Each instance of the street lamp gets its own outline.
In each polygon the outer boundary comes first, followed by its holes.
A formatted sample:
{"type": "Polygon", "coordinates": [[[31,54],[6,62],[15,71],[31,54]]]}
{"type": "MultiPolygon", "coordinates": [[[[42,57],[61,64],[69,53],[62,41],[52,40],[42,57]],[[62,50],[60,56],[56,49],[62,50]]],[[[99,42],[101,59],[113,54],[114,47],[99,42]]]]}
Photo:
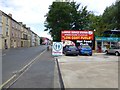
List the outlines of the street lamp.
{"type": "Polygon", "coordinates": [[[97,43],[95,38],[96,36],[95,31],[96,33],[96,29],[93,30],[94,36],[94,49],[96,52],[97,48],[97,43]]]}

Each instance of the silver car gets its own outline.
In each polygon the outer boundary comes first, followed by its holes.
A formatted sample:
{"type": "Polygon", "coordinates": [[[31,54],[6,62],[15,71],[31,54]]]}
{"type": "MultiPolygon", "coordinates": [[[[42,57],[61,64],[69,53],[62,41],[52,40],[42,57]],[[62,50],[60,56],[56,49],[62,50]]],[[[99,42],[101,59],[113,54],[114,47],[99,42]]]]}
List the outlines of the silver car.
{"type": "Polygon", "coordinates": [[[114,55],[119,56],[120,54],[120,46],[118,47],[111,47],[110,49],[106,50],[105,51],[106,54],[116,54],[114,55]]]}

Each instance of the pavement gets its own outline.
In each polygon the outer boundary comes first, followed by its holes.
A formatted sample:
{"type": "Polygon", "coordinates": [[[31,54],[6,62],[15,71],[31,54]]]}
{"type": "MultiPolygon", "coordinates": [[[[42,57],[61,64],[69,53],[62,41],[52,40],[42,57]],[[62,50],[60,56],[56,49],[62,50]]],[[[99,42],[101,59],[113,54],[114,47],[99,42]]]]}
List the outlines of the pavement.
{"type": "Polygon", "coordinates": [[[94,53],[93,56],[64,56],[60,56],[56,59],[58,60],[61,73],[64,85],[64,88],[118,88],[118,62],[120,58],[120,57],[119,57],[112,55],[106,55],[103,53],[94,53]]]}

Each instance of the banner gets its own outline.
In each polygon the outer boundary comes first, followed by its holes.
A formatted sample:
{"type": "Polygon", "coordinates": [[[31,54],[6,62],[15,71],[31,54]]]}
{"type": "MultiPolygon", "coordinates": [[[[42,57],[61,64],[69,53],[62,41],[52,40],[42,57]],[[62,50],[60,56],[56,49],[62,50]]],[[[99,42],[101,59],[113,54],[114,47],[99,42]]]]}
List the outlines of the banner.
{"type": "Polygon", "coordinates": [[[75,31],[71,30],[63,30],[65,31],[61,31],[61,40],[93,40],[93,35],[94,37],[93,33],[94,35],[93,31],[87,30],[82,31],[81,29],[81,31],[79,30],[76,31],[75,29],[75,31]]]}

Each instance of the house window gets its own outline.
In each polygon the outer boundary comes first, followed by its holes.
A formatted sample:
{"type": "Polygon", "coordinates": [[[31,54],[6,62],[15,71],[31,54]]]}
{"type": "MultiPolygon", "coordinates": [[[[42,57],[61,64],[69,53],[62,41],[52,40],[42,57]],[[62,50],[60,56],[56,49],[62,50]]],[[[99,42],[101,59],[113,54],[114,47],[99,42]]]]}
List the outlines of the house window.
{"type": "Polygon", "coordinates": [[[2,16],[0,14],[0,22],[2,22],[2,16]]]}
{"type": "Polygon", "coordinates": [[[18,27],[16,23],[16,28],[17,29],[18,29],[17,26],[18,27]]]}
{"type": "Polygon", "coordinates": [[[14,27],[14,22],[12,22],[12,27],[14,27]]]}
{"type": "Polygon", "coordinates": [[[6,27],[6,36],[8,36],[8,27],[6,27]]]}
{"type": "Polygon", "coordinates": [[[20,35],[19,36],[19,31],[18,34],[18,39],[20,35]]]}
{"type": "Polygon", "coordinates": [[[0,34],[2,34],[2,26],[0,26],[0,34]]]}
{"type": "Polygon", "coordinates": [[[8,26],[8,17],[6,17],[6,23],[8,26]]]}
{"type": "Polygon", "coordinates": [[[6,32],[6,36],[8,36],[8,32],[6,32]]]}
{"type": "Polygon", "coordinates": [[[18,24],[18,30],[20,30],[20,26],[18,24]]]}
{"type": "Polygon", "coordinates": [[[17,32],[16,33],[16,37],[18,37],[17,32]]]}
{"type": "Polygon", "coordinates": [[[14,31],[12,29],[12,37],[14,37],[14,31]]]}
{"type": "MultiPolygon", "coordinates": [[[[2,27],[2,16],[0,14],[0,27],[2,27]]],[[[0,32],[1,32],[1,31],[0,30],[0,32]]]]}

